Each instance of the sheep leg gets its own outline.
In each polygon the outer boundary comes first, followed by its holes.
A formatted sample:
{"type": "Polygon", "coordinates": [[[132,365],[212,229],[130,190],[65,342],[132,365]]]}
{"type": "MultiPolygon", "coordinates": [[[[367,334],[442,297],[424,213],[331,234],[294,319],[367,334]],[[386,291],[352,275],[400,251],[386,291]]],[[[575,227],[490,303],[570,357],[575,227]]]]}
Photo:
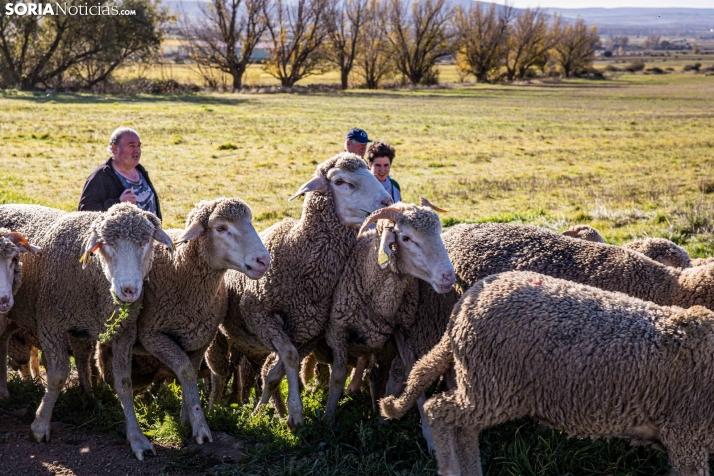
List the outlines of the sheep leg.
{"type": "Polygon", "coordinates": [[[114,379],[114,389],[123,408],[126,422],[126,429],[127,439],[130,443],[132,452],[139,461],[144,460],[144,451],[150,451],[156,456],[156,451],[141,430],[136,417],[133,402],[133,388],[131,379],[132,357],[132,349],[137,336],[135,328],[124,329],[112,342],[111,366],[114,379]]]}
{"type": "MultiPolygon", "coordinates": [[[[3,326],[4,330],[0,336],[0,398],[5,398],[9,397],[9,392],[7,386],[7,363],[8,345],[13,333],[19,328],[15,325],[11,324],[8,326],[3,326]]],[[[1,320],[5,321],[6,319],[3,315],[0,319],[1,320]]]]}
{"type": "Polygon", "coordinates": [[[288,413],[287,424],[291,431],[304,424],[304,419],[300,391],[299,373],[300,369],[300,358],[297,350],[284,333],[278,331],[270,343],[280,356],[277,365],[266,375],[266,380],[264,384],[266,389],[273,389],[277,388],[284,372],[287,377],[288,383],[288,413]]]}
{"type": "MultiPolygon", "coordinates": [[[[416,356],[410,341],[406,339],[400,328],[394,331],[394,337],[399,355],[405,367],[405,373],[409,373],[413,367],[416,361],[416,356]]],[[[432,437],[430,428],[426,420],[423,407],[426,400],[424,393],[422,393],[417,400],[417,406],[420,414],[423,437],[425,438],[429,452],[433,452],[434,448],[433,437],[432,437]]]]}
{"type": "MultiPolygon", "coordinates": [[[[203,348],[193,351],[188,352],[187,355],[197,375],[201,367],[208,346],[203,347],[203,348]]],[[[188,414],[191,409],[191,402],[187,401],[184,397],[185,394],[182,391],[182,414],[184,415],[188,414]]],[[[195,381],[197,390],[198,390],[197,383],[197,378],[195,381]]],[[[200,403],[200,396],[199,398],[199,405],[200,403]]]]}
{"type": "Polygon", "coordinates": [[[37,442],[50,441],[50,423],[54,405],[65,383],[69,373],[69,363],[67,334],[63,332],[55,332],[49,331],[45,332],[41,329],[39,334],[40,342],[46,358],[47,381],[45,394],[37,410],[35,419],[30,428],[37,442]]]}
{"type": "Polygon", "coordinates": [[[94,344],[92,340],[75,338],[70,335],[69,338],[70,346],[72,350],[81,387],[84,393],[88,395],[92,393],[91,368],[91,362],[93,355],[94,344]]]}
{"type": "Polygon", "coordinates": [[[230,365],[229,358],[230,346],[226,337],[219,331],[214,338],[207,350],[205,355],[207,363],[211,371],[211,389],[209,401],[208,412],[212,410],[213,406],[220,403],[222,398],[226,382],[230,374],[230,365]]]}
{"type": "Polygon", "coordinates": [[[318,364],[317,358],[315,357],[314,353],[310,353],[302,362],[300,376],[304,387],[315,377],[315,369],[318,364]]]}
{"type": "MultiPolygon", "coordinates": [[[[434,438],[434,445],[438,463],[439,475],[444,476],[458,476],[462,475],[457,452],[456,424],[463,419],[464,414],[456,400],[456,389],[432,397],[424,406],[425,416],[432,430],[434,438]]],[[[482,472],[477,470],[473,473],[465,473],[474,476],[482,476],[482,472]]]]}
{"type": "Polygon", "coordinates": [[[250,392],[254,387],[256,399],[257,397],[259,388],[257,381],[258,376],[253,365],[246,357],[242,357],[239,364],[236,374],[240,385],[240,392],[238,395],[242,404],[250,404],[250,392]]]}
{"type": "Polygon", "coordinates": [[[192,427],[192,435],[197,444],[202,444],[206,441],[212,442],[213,440],[201,407],[197,383],[197,373],[188,356],[178,344],[166,335],[157,333],[141,339],[141,343],[145,349],[169,367],[177,377],[181,386],[183,407],[189,409],[188,414],[189,421],[192,427]]]}
{"type": "Polygon", "coordinates": [[[339,400],[342,394],[347,376],[347,337],[345,333],[332,331],[329,328],[326,337],[327,342],[333,352],[333,361],[330,376],[329,391],[329,395],[325,413],[325,419],[330,420],[334,420],[335,415],[339,400]]]}
{"type": "Polygon", "coordinates": [[[470,475],[478,475],[482,474],[482,470],[479,447],[479,429],[469,425],[465,425],[456,429],[456,434],[457,452],[463,474],[470,475]]]}
{"type": "Polygon", "coordinates": [[[30,354],[30,359],[29,366],[31,374],[32,379],[36,381],[41,381],[41,374],[39,360],[39,351],[37,347],[32,346],[30,354]]]}
{"type": "Polygon", "coordinates": [[[353,377],[345,392],[348,395],[356,393],[360,391],[365,370],[369,362],[369,356],[362,356],[358,358],[357,364],[353,372],[353,377]]]}
{"type": "Polygon", "coordinates": [[[101,377],[109,386],[113,388],[114,382],[114,376],[112,368],[113,355],[111,347],[97,342],[97,360],[101,377]]]}
{"type": "Polygon", "coordinates": [[[257,413],[262,406],[270,402],[281,417],[284,417],[287,413],[280,389],[280,383],[285,373],[282,360],[272,352],[267,358],[261,370],[261,375],[263,382],[263,387],[261,397],[254,413],[257,413]],[[267,383],[270,382],[270,387],[267,383]]]}

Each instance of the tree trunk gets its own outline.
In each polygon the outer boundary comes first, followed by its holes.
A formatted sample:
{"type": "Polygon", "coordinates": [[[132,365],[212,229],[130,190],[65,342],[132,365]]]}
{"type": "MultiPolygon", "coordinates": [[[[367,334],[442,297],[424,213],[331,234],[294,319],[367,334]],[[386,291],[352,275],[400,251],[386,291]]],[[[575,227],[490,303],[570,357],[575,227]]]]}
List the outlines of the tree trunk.
{"type": "Polygon", "coordinates": [[[242,88],[242,77],[245,71],[245,66],[241,67],[240,65],[236,67],[232,68],[231,74],[233,79],[232,85],[233,89],[233,92],[239,92],[242,88]]]}
{"type": "Polygon", "coordinates": [[[341,89],[344,90],[348,89],[348,81],[349,73],[350,71],[346,68],[342,67],[344,68],[341,68],[341,89]]]}

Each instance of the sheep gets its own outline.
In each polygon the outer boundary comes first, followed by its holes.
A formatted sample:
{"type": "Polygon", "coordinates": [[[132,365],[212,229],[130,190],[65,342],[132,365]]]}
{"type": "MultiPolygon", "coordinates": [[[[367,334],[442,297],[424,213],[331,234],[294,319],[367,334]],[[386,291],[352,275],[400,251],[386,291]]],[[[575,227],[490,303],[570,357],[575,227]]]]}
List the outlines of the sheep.
{"type": "MultiPolygon", "coordinates": [[[[269,372],[264,366],[263,389],[260,404],[265,404],[278,387],[283,375],[287,374],[289,392],[287,425],[291,430],[304,423],[299,388],[299,361],[309,353],[314,342],[323,334],[329,317],[333,290],[356,241],[357,231],[367,214],[393,203],[384,188],[369,171],[364,160],[359,156],[345,152],[338,154],[318,165],[313,178],[299,188],[290,200],[306,194],[300,220],[287,219],[274,225],[260,234],[273,259],[271,270],[260,280],[248,282],[237,273],[227,273],[228,312],[220,330],[231,343],[235,343],[243,355],[266,358],[271,351],[279,353],[279,359],[269,372]]],[[[212,405],[219,400],[230,371],[225,351],[218,350],[207,352],[208,363],[215,375],[211,398],[212,405]]]]}
{"type": "MultiPolygon", "coordinates": [[[[660,238],[647,238],[627,243],[621,246],[624,248],[636,251],[648,257],[665,265],[680,268],[686,268],[692,266],[689,255],[685,249],[666,239],[660,238]]],[[[606,243],[604,239],[596,229],[588,225],[574,225],[569,229],[561,233],[562,235],[598,243],[606,243]]]]}
{"type": "Polygon", "coordinates": [[[20,260],[21,255],[25,253],[37,254],[41,249],[30,244],[22,233],[0,226],[0,398],[5,398],[9,396],[7,385],[7,374],[6,359],[9,334],[5,336],[7,324],[7,316],[14,304],[14,297],[22,284],[22,264],[20,260]]]}
{"type": "Polygon", "coordinates": [[[673,469],[683,476],[708,475],[708,456],[714,449],[714,403],[709,390],[714,383],[714,313],[701,306],[686,308],[661,306],[621,294],[531,272],[517,271],[488,276],[469,289],[455,307],[449,327],[439,344],[413,367],[401,398],[386,397],[381,403],[382,414],[390,418],[400,417],[429,383],[453,363],[458,386],[427,401],[424,411],[433,431],[440,475],[482,475],[478,444],[479,431],[510,420],[527,416],[577,437],[620,437],[635,443],[663,447],[667,452],[673,469]]]}
{"type": "Polygon", "coordinates": [[[456,272],[458,282],[466,289],[478,280],[490,274],[513,270],[528,270],[601,288],[607,290],[621,292],[662,305],[678,305],[686,308],[698,304],[714,310],[714,265],[680,269],[667,266],[652,260],[639,253],[616,246],[568,238],[546,229],[530,226],[492,223],[488,224],[456,225],[442,235],[456,272]]]}
{"type": "Polygon", "coordinates": [[[0,226],[18,230],[42,248],[42,257],[31,256],[23,261],[23,284],[17,294],[15,304],[8,317],[24,328],[36,330],[46,363],[46,391],[31,427],[35,440],[49,440],[52,409],[69,373],[68,333],[77,338],[99,339],[100,333],[106,333],[113,345],[115,388],[124,410],[128,438],[133,453],[142,460],[144,451],[153,451],[153,447],[141,432],[134,412],[130,376],[130,357],[136,334],[137,305],[141,300],[143,281],[152,265],[153,254],[152,241],[156,240],[164,246],[172,247],[171,238],[162,230],[159,218],[128,203],[114,205],[106,212],[67,212],[34,205],[0,205],[0,226]],[[116,300],[120,301],[127,315],[117,309],[116,300]],[[95,254],[99,259],[89,260],[95,254]]]}
{"type": "Polygon", "coordinates": [[[182,417],[191,423],[193,439],[199,444],[213,440],[200,404],[196,375],[204,354],[226,314],[227,301],[224,275],[229,269],[249,279],[260,279],[270,268],[271,258],[252,224],[252,213],[246,203],[237,198],[220,198],[198,203],[187,217],[185,230],[167,230],[168,234],[178,242],[186,242],[178,247],[173,257],[166,250],[156,249],[154,263],[145,287],[143,305],[137,323],[137,338],[140,345],[135,350],[137,354],[147,353],[153,355],[173,372],[181,384],[182,394],[182,417]]]}
{"type": "Polygon", "coordinates": [[[691,266],[694,267],[701,266],[709,264],[714,263],[714,257],[709,257],[707,258],[696,258],[691,260],[691,266]]]}
{"type": "MultiPolygon", "coordinates": [[[[334,292],[333,303],[325,336],[333,354],[329,396],[325,415],[326,419],[333,419],[347,376],[347,353],[362,357],[377,352],[394,336],[399,354],[406,368],[410,368],[416,360],[408,335],[415,316],[418,302],[417,279],[427,281],[439,294],[450,291],[455,281],[454,271],[441,238],[441,223],[436,213],[427,207],[399,203],[372,213],[362,227],[363,236],[357,242],[334,292]],[[364,231],[376,222],[376,230],[364,231]]],[[[424,424],[425,436],[429,442],[428,429],[424,424]]]]}
{"type": "Polygon", "coordinates": [[[667,239],[659,238],[648,238],[646,239],[638,240],[628,243],[622,245],[623,248],[638,252],[646,256],[667,266],[679,268],[686,268],[693,267],[689,255],[686,250],[667,239]]]}
{"type": "Polygon", "coordinates": [[[600,233],[594,228],[589,225],[575,225],[570,228],[566,230],[561,233],[563,236],[567,236],[588,241],[599,243],[606,243],[606,242],[600,233]]]}

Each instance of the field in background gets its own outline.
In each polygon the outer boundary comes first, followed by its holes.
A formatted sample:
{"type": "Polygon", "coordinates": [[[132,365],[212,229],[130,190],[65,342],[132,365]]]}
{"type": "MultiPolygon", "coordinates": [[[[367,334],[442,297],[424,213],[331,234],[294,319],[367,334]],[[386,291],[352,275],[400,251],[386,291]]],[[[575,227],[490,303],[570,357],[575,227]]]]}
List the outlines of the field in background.
{"type": "MultiPolygon", "coordinates": [[[[693,256],[714,256],[714,77],[701,75],[623,75],[613,81],[573,81],[524,85],[482,85],[454,88],[376,91],[352,90],[343,93],[252,95],[117,96],[0,92],[0,203],[30,202],[74,210],[86,176],[106,158],[106,141],[113,128],[124,124],[138,129],[144,143],[142,160],[159,192],[167,227],[181,227],[194,202],[223,195],[243,197],[252,207],[258,231],[286,217],[299,217],[300,203],[286,200],[313,172],[316,164],[342,149],[344,132],[355,125],[365,128],[372,138],[389,141],[398,149],[392,176],[401,183],[405,201],[416,202],[421,195],[451,212],[443,216],[444,224],[486,221],[530,223],[562,230],[576,223],[592,223],[612,244],[646,236],[665,236],[685,246],[693,256]]],[[[308,426],[294,436],[269,412],[256,419],[247,407],[222,406],[209,416],[210,427],[245,440],[247,456],[234,464],[222,465],[209,474],[332,475],[402,475],[435,474],[435,462],[425,452],[415,414],[398,424],[381,425],[369,411],[369,398],[363,395],[341,401],[340,424],[332,429],[319,421],[326,394],[311,390],[304,394],[308,426]]],[[[573,439],[523,420],[486,431],[480,446],[488,475],[666,475],[666,459],[659,451],[630,447],[617,439],[608,442],[573,439]]],[[[61,396],[55,418],[113,434],[121,428],[121,412],[111,391],[98,394],[97,400],[81,400],[76,390],[61,396]]],[[[178,389],[174,386],[151,398],[136,399],[141,425],[154,441],[180,442],[187,430],[178,423],[178,389]]],[[[5,412],[29,406],[26,420],[30,420],[41,394],[38,388],[12,381],[13,399],[0,404],[5,412]]]]}

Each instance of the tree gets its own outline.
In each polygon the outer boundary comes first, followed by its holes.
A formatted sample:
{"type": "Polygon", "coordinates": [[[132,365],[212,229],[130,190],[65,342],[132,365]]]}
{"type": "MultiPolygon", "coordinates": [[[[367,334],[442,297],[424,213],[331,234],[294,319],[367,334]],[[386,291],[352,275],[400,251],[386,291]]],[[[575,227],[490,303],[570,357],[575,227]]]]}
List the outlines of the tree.
{"type": "Polygon", "coordinates": [[[661,37],[658,35],[649,35],[645,40],[643,45],[645,49],[653,49],[651,50],[657,49],[658,46],[660,42],[661,37]]]}
{"type": "Polygon", "coordinates": [[[107,79],[117,67],[128,61],[139,61],[153,56],[159,49],[165,26],[170,17],[167,10],[159,6],[158,0],[126,0],[101,4],[101,14],[71,14],[70,7],[77,8],[99,7],[76,1],[59,4],[65,7],[66,13],[61,11],[56,4],[44,4],[55,10],[53,15],[6,15],[7,0],[0,0],[0,83],[7,87],[15,87],[25,90],[50,87],[62,88],[68,79],[79,82],[78,86],[87,88],[107,79]],[[112,14],[115,8],[118,13],[124,10],[135,10],[135,15],[112,14]]]}
{"type": "Polygon", "coordinates": [[[509,31],[509,27],[514,15],[514,9],[509,6],[498,6],[492,2],[487,8],[480,2],[476,2],[467,10],[461,7],[457,8],[454,22],[457,34],[458,47],[457,52],[457,62],[469,73],[474,75],[479,82],[488,82],[493,73],[500,69],[505,59],[507,51],[506,47],[509,31]]]}
{"type": "Polygon", "coordinates": [[[207,5],[199,4],[204,17],[195,24],[186,19],[182,28],[182,33],[188,40],[188,54],[194,60],[201,71],[207,72],[214,68],[228,74],[232,79],[232,87],[234,91],[240,90],[242,86],[242,79],[254,50],[267,28],[267,23],[265,13],[267,0],[212,0],[207,5]]]}
{"type": "Polygon", "coordinates": [[[600,43],[600,39],[595,26],[589,28],[582,19],[578,19],[574,24],[570,23],[565,27],[561,17],[556,19],[553,28],[553,35],[555,39],[555,43],[553,47],[553,59],[562,69],[564,77],[569,77],[572,72],[588,68],[592,63],[596,49],[600,43]]]}
{"type": "Polygon", "coordinates": [[[268,54],[264,69],[271,75],[280,80],[282,87],[292,88],[296,82],[310,75],[324,73],[328,68],[323,47],[329,33],[328,24],[329,6],[327,0],[274,0],[265,13],[268,20],[267,28],[270,42],[268,54]]]}
{"type": "Polygon", "coordinates": [[[452,12],[446,0],[388,0],[388,19],[391,25],[388,37],[391,45],[396,67],[411,84],[415,85],[434,74],[434,68],[437,60],[452,53],[453,48],[450,42],[453,34],[449,31],[449,20],[452,12]]]}
{"type": "Polygon", "coordinates": [[[368,0],[335,0],[331,6],[328,27],[328,47],[325,52],[327,60],[337,65],[340,71],[341,81],[341,86],[343,90],[348,88],[349,75],[354,65],[367,16],[367,11],[368,0]]]}
{"type": "Polygon", "coordinates": [[[534,66],[544,66],[547,61],[547,53],[553,45],[553,37],[549,33],[547,16],[537,7],[536,9],[526,9],[517,15],[508,39],[508,52],[506,66],[508,80],[523,79],[530,68],[534,66]]]}
{"type": "Polygon", "coordinates": [[[380,82],[394,71],[394,62],[391,56],[391,45],[387,37],[388,32],[382,20],[387,17],[387,9],[386,0],[369,0],[365,13],[366,19],[364,26],[364,30],[359,43],[359,54],[356,60],[357,73],[365,79],[367,88],[372,89],[378,88],[380,82]]]}

